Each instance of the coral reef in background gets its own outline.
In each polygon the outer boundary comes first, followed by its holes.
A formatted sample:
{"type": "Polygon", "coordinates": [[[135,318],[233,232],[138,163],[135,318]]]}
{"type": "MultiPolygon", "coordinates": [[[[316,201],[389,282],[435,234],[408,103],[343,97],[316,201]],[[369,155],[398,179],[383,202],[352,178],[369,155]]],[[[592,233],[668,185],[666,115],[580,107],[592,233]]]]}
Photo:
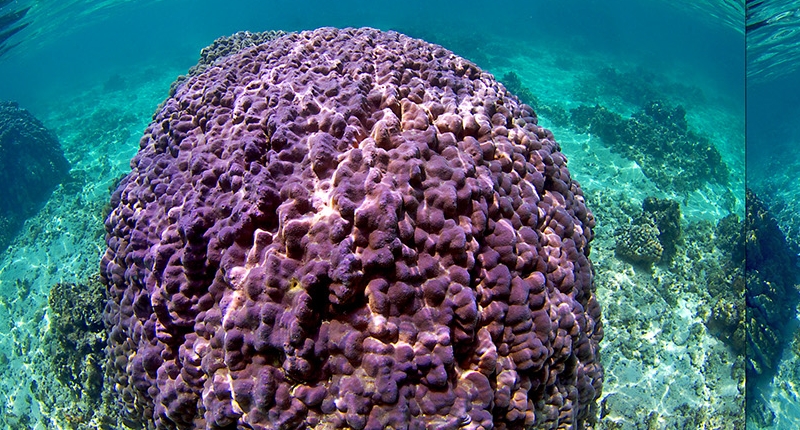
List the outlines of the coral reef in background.
{"type": "Polygon", "coordinates": [[[625,104],[640,107],[645,106],[655,100],[674,99],[679,97],[682,102],[693,105],[701,105],[706,103],[706,97],[698,87],[691,86],[679,81],[666,80],[663,75],[641,65],[631,68],[623,67],[619,68],[598,64],[590,69],[590,74],[579,80],[576,90],[576,99],[581,99],[586,103],[595,102],[600,100],[625,104]]]}
{"type": "Polygon", "coordinates": [[[100,267],[110,295],[105,316],[109,328],[109,382],[130,425],[164,428],[283,428],[492,427],[580,428],[593,425],[604,372],[596,355],[603,332],[588,255],[594,221],[551,133],[538,126],[534,112],[473,64],[438,46],[391,32],[328,28],[286,36],[229,56],[178,86],[146,131],[132,169],[112,198],[114,208],[106,221],[108,248],[100,267]]]}
{"type": "MultiPolygon", "coordinates": [[[[102,401],[99,407],[96,399],[81,387],[94,387],[92,374],[104,360],[87,359],[83,369],[71,366],[84,359],[69,351],[63,342],[78,333],[64,334],[56,329],[57,323],[54,307],[71,316],[73,304],[84,310],[89,308],[75,302],[77,296],[88,299],[88,292],[82,286],[104,295],[105,285],[98,286],[91,281],[98,273],[98,261],[105,250],[103,208],[109,199],[108,186],[118,174],[130,172],[130,159],[136,152],[138,139],[152,117],[153,109],[164,97],[171,83],[181,71],[159,63],[125,74],[131,91],[105,92],[103,80],[76,95],[52,94],[53,110],[42,109],[41,121],[58,136],[65,154],[72,167],[69,180],[56,187],[42,208],[26,222],[0,257],[0,381],[4,382],[0,391],[0,429],[60,428],[76,430],[121,429],[114,405],[102,401]],[[48,306],[51,289],[59,283],[57,298],[71,304],[48,306]],[[68,374],[80,377],[72,381],[68,374]]],[[[86,316],[86,321],[102,321],[102,311],[106,301],[102,301],[94,316],[86,316]]],[[[87,339],[78,344],[88,345],[87,339]]]]}
{"type": "Polygon", "coordinates": [[[15,102],[0,102],[0,181],[3,185],[0,189],[0,250],[4,249],[19,230],[26,219],[35,214],[49,197],[54,188],[68,177],[70,166],[55,135],[45,128],[43,124],[26,110],[21,108],[15,102]]]}
{"type": "Polygon", "coordinates": [[[797,255],[787,243],[786,239],[768,209],[749,188],[746,192],[746,213],[744,238],[746,246],[746,287],[747,350],[748,410],[751,416],[758,417],[759,424],[766,425],[774,414],[761,400],[758,389],[762,384],[770,381],[783,351],[792,335],[788,329],[795,327],[790,323],[795,317],[797,305],[800,300],[797,285],[800,275],[797,255]]]}
{"type": "Polygon", "coordinates": [[[647,197],[642,204],[642,213],[629,224],[617,230],[616,235],[616,253],[619,257],[632,263],[644,266],[649,266],[655,263],[670,263],[677,250],[677,245],[681,239],[680,206],[676,201],[651,197],[647,197]]]}
{"type": "Polygon", "coordinates": [[[515,71],[509,71],[503,75],[501,82],[504,84],[508,91],[515,95],[520,101],[533,107],[537,103],[537,99],[529,89],[523,85],[519,76],[515,71]]]}
{"type": "Polygon", "coordinates": [[[636,162],[647,177],[665,191],[674,191],[684,194],[698,189],[706,183],[728,184],[729,174],[727,165],[723,161],[718,150],[708,139],[688,129],[683,108],[679,106],[673,108],[662,102],[652,101],[627,119],[599,105],[592,107],[583,105],[570,110],[573,127],[578,132],[595,134],[613,150],[636,162]]]}

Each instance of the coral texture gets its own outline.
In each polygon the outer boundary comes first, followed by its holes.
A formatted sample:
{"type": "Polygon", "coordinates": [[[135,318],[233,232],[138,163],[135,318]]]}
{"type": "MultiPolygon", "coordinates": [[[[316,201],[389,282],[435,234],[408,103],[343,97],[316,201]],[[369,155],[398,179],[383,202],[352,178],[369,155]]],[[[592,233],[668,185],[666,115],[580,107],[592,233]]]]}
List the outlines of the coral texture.
{"type": "Polygon", "coordinates": [[[677,251],[677,247],[681,239],[681,219],[680,206],[677,201],[666,199],[661,199],[654,197],[646,197],[642,205],[643,215],[652,219],[658,229],[658,238],[659,242],[663,248],[663,253],[661,258],[661,262],[667,262],[671,260],[677,251]]]}
{"type": "Polygon", "coordinates": [[[286,36],[228,56],[178,87],[147,128],[129,174],[113,195],[113,208],[106,222],[108,248],[100,266],[111,296],[105,314],[109,328],[109,378],[132,425],[163,428],[523,428],[583,428],[593,424],[603,373],[597,354],[602,328],[588,255],[594,221],[551,133],[537,125],[534,112],[474,65],[444,49],[391,31],[327,28],[286,36]]]}
{"type": "Polygon", "coordinates": [[[730,214],[718,222],[714,236],[717,248],[722,252],[719,270],[711,270],[708,285],[708,291],[713,301],[713,306],[706,320],[706,325],[710,333],[732,348],[735,354],[744,357],[747,352],[746,348],[748,332],[746,324],[745,286],[745,250],[744,233],[745,225],[736,214],[730,214]]]}
{"type": "Polygon", "coordinates": [[[218,60],[247,48],[263,44],[287,34],[285,31],[273,31],[258,32],[240,31],[229,36],[220,37],[214,40],[212,44],[201,50],[200,58],[197,64],[191,67],[187,74],[179,76],[172,84],[170,88],[170,96],[174,96],[177,87],[190,77],[199,74],[218,60]]]}
{"type": "Polygon", "coordinates": [[[632,263],[647,266],[657,263],[668,263],[676,253],[676,246],[681,237],[680,215],[680,207],[678,203],[672,200],[647,197],[642,204],[642,213],[629,224],[616,232],[616,244],[615,251],[617,256],[632,263]]]}
{"type": "Polygon", "coordinates": [[[746,249],[745,271],[746,281],[747,372],[748,390],[748,410],[754,417],[763,419],[770,414],[758,409],[769,407],[760,404],[762,396],[756,394],[761,381],[768,381],[772,379],[785,346],[790,338],[792,325],[787,323],[795,317],[797,304],[800,300],[797,289],[800,274],[797,254],[788,244],[784,235],[768,208],[751,190],[747,188],[746,193],[745,243],[746,249]]]}
{"type": "Polygon", "coordinates": [[[640,264],[644,266],[649,266],[660,261],[665,250],[659,240],[659,231],[657,226],[651,218],[646,216],[640,216],[630,225],[620,229],[616,233],[616,243],[615,252],[618,257],[634,264],[640,264]]]}
{"type": "Polygon", "coordinates": [[[55,187],[67,177],[70,167],[54,134],[45,128],[43,124],[26,110],[21,108],[15,102],[0,102],[0,181],[3,185],[0,189],[0,249],[4,248],[22,225],[26,219],[35,214],[48,198],[55,187]]]}
{"type": "Polygon", "coordinates": [[[52,357],[54,368],[58,370],[58,378],[88,400],[99,401],[103,378],[101,369],[104,346],[106,341],[102,312],[105,300],[104,287],[96,276],[84,284],[72,283],[59,283],[53,286],[47,299],[50,307],[51,330],[55,345],[52,357]]]}
{"type": "Polygon", "coordinates": [[[219,59],[238,52],[246,48],[257,46],[265,43],[287,34],[285,31],[273,31],[257,32],[241,31],[229,36],[219,37],[209,46],[201,50],[200,59],[197,65],[190,69],[196,73],[189,73],[192,75],[199,73],[219,59]]]}

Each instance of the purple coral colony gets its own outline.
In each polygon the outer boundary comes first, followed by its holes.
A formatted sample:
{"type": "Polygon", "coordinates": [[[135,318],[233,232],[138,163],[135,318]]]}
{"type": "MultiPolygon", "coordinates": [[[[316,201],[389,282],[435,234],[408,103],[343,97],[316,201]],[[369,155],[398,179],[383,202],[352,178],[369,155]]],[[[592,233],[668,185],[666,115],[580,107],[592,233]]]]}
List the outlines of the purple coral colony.
{"type": "Polygon", "coordinates": [[[592,427],[603,378],[597,347],[603,335],[589,254],[594,221],[551,133],[538,125],[534,112],[473,64],[436,45],[395,33],[368,29],[323,29],[285,36],[226,57],[180,85],[148,126],[129,174],[116,190],[106,224],[108,249],[100,265],[111,296],[104,315],[109,326],[110,378],[129,425],[149,428],[484,429],[592,427]]]}

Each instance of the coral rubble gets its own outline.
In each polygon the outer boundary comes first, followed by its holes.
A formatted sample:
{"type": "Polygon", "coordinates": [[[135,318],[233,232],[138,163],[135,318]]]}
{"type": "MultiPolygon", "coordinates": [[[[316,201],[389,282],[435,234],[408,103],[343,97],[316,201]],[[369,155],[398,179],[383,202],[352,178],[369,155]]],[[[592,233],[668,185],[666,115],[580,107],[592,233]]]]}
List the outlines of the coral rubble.
{"type": "Polygon", "coordinates": [[[616,234],[616,246],[615,250],[618,257],[629,262],[647,267],[661,260],[664,249],[659,240],[659,232],[658,228],[651,218],[644,216],[640,216],[630,225],[618,230],[616,234]]]}

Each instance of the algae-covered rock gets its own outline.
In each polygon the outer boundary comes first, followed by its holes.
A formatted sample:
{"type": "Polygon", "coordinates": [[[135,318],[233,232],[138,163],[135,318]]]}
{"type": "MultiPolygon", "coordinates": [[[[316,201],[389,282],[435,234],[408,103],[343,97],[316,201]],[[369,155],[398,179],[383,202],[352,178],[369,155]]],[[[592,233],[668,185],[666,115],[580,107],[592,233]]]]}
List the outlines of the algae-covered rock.
{"type": "Polygon", "coordinates": [[[649,266],[655,263],[665,263],[670,261],[676,253],[676,248],[681,238],[681,232],[680,221],[681,217],[679,204],[672,200],[647,197],[642,204],[642,211],[640,215],[633,219],[630,225],[618,229],[616,233],[616,255],[620,258],[634,264],[649,266]]]}
{"type": "Polygon", "coordinates": [[[105,287],[96,277],[85,283],[58,283],[52,287],[49,296],[51,327],[56,344],[55,350],[52,356],[54,367],[58,372],[58,380],[82,396],[99,401],[103,380],[102,366],[106,341],[106,334],[103,319],[103,310],[105,303],[105,287]]]}
{"type": "Polygon", "coordinates": [[[659,232],[658,239],[664,251],[662,255],[661,261],[670,261],[675,254],[681,238],[681,217],[680,206],[677,201],[666,199],[661,199],[654,197],[647,197],[642,203],[643,215],[652,219],[659,232]]]}
{"type": "Polygon", "coordinates": [[[650,217],[642,216],[635,220],[631,225],[620,229],[616,235],[616,246],[615,250],[618,257],[631,263],[645,266],[649,266],[660,261],[663,255],[664,249],[659,240],[660,233],[656,224],[650,217]]]}

